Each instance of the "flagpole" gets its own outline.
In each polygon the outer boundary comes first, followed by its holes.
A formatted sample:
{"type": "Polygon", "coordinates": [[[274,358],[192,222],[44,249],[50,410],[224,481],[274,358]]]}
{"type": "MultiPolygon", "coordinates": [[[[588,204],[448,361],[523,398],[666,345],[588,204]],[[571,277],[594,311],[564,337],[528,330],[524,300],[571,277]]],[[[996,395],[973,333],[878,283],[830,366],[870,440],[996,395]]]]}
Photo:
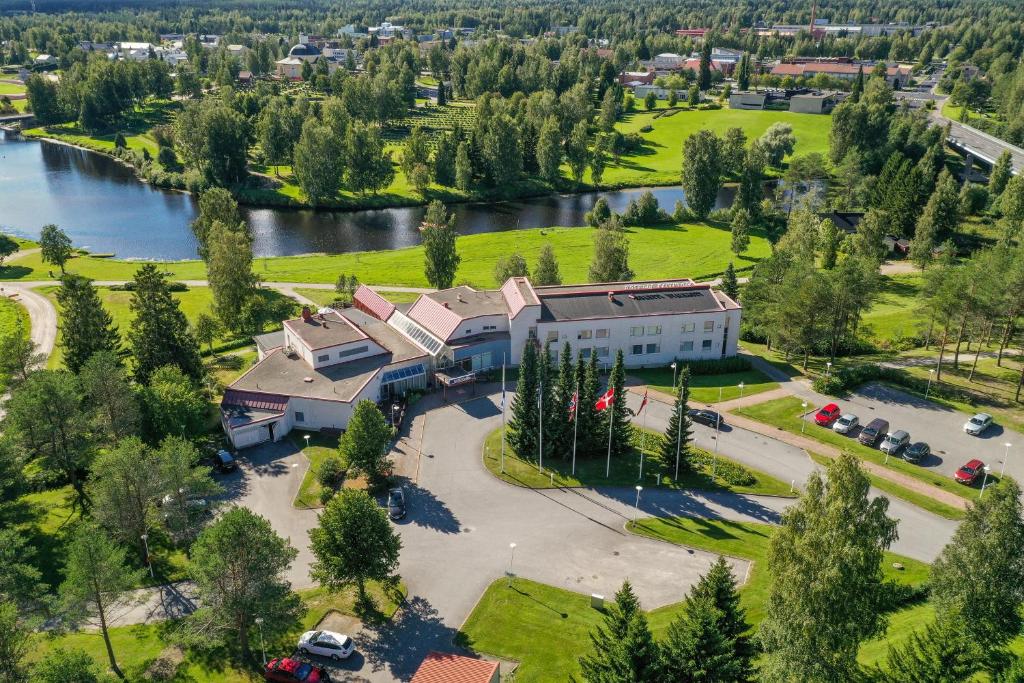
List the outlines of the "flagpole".
{"type": "Polygon", "coordinates": [[[643,428],[643,437],[642,442],[640,464],[639,479],[642,483],[643,477],[643,470],[644,458],[646,447],[647,438],[646,421],[647,412],[644,412],[643,423],[642,430],[643,428]]]}
{"type": "MultiPolygon", "coordinates": [[[[681,442],[681,434],[683,429],[682,416],[681,414],[682,406],[681,396],[676,398],[678,402],[677,417],[677,449],[675,467],[675,475],[674,480],[678,480],[678,473],[680,460],[681,442]]],[[[679,391],[681,395],[681,387],[679,391]]]]}
{"type": "Polygon", "coordinates": [[[505,445],[506,431],[506,416],[505,401],[506,395],[505,364],[506,358],[503,352],[502,377],[501,383],[502,387],[501,407],[502,411],[502,429],[501,452],[501,473],[504,474],[505,445]]]}
{"type": "MultiPolygon", "coordinates": [[[[610,478],[610,459],[612,443],[612,430],[614,419],[613,409],[614,410],[613,404],[608,406],[609,414],[609,434],[606,469],[606,478],[610,478]]],[[[615,400],[614,394],[611,401],[615,400]]]]}
{"type": "Polygon", "coordinates": [[[539,472],[543,474],[543,390],[543,384],[541,380],[539,387],[539,411],[540,415],[539,424],[539,438],[538,445],[539,467],[539,472]]]}
{"type": "Polygon", "coordinates": [[[577,441],[578,421],[578,414],[580,405],[579,386],[579,380],[577,380],[575,399],[575,406],[573,415],[574,425],[574,436],[572,454],[572,475],[575,476],[575,465],[577,441]]]}

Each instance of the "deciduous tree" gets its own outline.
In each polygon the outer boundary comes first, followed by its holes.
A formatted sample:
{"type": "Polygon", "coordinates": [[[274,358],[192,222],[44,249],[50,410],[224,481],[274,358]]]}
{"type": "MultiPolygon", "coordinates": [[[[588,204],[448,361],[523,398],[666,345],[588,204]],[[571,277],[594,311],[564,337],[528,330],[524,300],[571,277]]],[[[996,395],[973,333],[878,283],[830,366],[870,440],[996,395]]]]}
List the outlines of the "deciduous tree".
{"type": "Polygon", "coordinates": [[[327,204],[334,200],[341,188],[345,165],[346,151],[344,141],[331,127],[319,123],[314,119],[307,119],[302,127],[302,132],[294,148],[293,171],[299,184],[310,203],[315,206],[327,204]]]}
{"type": "Polygon", "coordinates": [[[441,201],[434,200],[429,204],[421,229],[425,263],[425,275],[429,283],[438,290],[451,287],[461,259],[456,248],[457,234],[454,228],[454,216],[450,216],[441,201]]]}
{"type": "Polygon", "coordinates": [[[55,225],[49,224],[42,228],[39,240],[42,262],[57,266],[61,269],[62,276],[65,272],[65,265],[71,259],[73,252],[71,240],[65,232],[55,225]]]}
{"type": "Polygon", "coordinates": [[[177,366],[169,365],[157,369],[150,375],[149,384],[142,390],[146,431],[153,443],[169,435],[187,437],[202,433],[208,404],[203,394],[195,385],[192,379],[185,375],[177,366]]]}
{"type": "Polygon", "coordinates": [[[237,202],[228,190],[221,188],[210,188],[202,193],[199,198],[197,215],[190,227],[197,240],[200,257],[207,261],[208,255],[208,238],[213,225],[218,222],[232,230],[244,233],[251,242],[251,235],[247,224],[240,215],[237,202]]]}
{"type": "Polygon", "coordinates": [[[31,672],[33,683],[102,683],[95,662],[89,654],[81,650],[66,650],[61,647],[48,652],[38,663],[34,665],[31,672]]]}
{"type": "Polygon", "coordinates": [[[525,259],[521,254],[515,252],[507,256],[503,256],[499,257],[495,264],[494,273],[496,283],[500,286],[504,284],[509,278],[516,277],[525,277],[529,275],[528,266],[525,259]]]}
{"type": "MultiPolygon", "coordinates": [[[[219,321],[230,330],[240,331],[243,326],[241,312],[246,301],[253,296],[257,289],[258,279],[252,270],[252,255],[251,242],[244,233],[229,228],[219,222],[214,222],[208,235],[207,277],[213,300],[213,309],[219,321]]],[[[191,328],[184,331],[191,337],[191,328]]]]}
{"type": "Polygon", "coordinates": [[[690,135],[683,144],[682,186],[686,194],[687,204],[696,216],[702,219],[707,216],[714,204],[717,193],[721,185],[720,139],[711,131],[705,129],[690,135]]]}
{"type": "Polygon", "coordinates": [[[367,476],[373,487],[379,486],[386,478],[389,467],[387,456],[391,433],[382,413],[373,401],[363,400],[356,405],[347,427],[339,443],[339,453],[353,471],[367,476]]]}
{"type": "Polygon", "coordinates": [[[142,563],[146,562],[146,545],[141,538],[153,524],[153,509],[162,492],[159,479],[155,474],[159,465],[154,453],[138,437],[132,436],[124,439],[113,448],[100,451],[92,465],[89,489],[93,518],[99,523],[116,539],[125,545],[136,546],[142,563]]]}
{"type": "Polygon", "coordinates": [[[535,286],[543,286],[558,285],[562,284],[562,280],[559,270],[559,265],[553,249],[550,243],[545,243],[541,248],[531,281],[535,286]]]}
{"type": "Polygon", "coordinates": [[[594,231],[594,252],[588,273],[588,277],[591,282],[613,282],[631,280],[634,274],[629,265],[629,244],[619,221],[617,217],[613,217],[594,231]]]}

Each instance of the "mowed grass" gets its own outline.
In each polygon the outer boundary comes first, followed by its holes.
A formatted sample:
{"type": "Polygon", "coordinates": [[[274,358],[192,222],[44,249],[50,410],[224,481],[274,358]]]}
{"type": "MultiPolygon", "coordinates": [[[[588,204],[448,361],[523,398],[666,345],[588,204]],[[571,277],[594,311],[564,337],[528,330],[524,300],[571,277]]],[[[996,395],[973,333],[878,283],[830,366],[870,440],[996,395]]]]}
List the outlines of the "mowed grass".
{"type": "MultiPolygon", "coordinates": [[[[515,680],[529,682],[579,679],[581,674],[578,659],[591,651],[590,633],[603,621],[603,614],[590,606],[589,596],[515,577],[511,582],[501,578],[490,585],[456,637],[456,642],[479,652],[519,662],[515,680]]],[[[763,619],[763,606],[770,587],[770,575],[765,565],[773,529],[770,525],[684,518],[663,519],[645,519],[629,526],[632,531],[655,539],[752,561],[753,567],[740,591],[742,606],[746,609],[748,622],[755,626],[763,619]]],[[[928,579],[927,564],[886,552],[882,565],[886,578],[906,584],[919,585],[928,579]],[[901,562],[905,568],[902,572],[892,568],[892,562],[901,562]]],[[[649,611],[648,619],[656,638],[663,638],[667,628],[680,611],[681,602],[649,611]]],[[[893,622],[894,637],[916,626],[911,619],[893,622]]],[[[680,587],[680,601],[686,596],[680,587]]]]}
{"type": "Polygon", "coordinates": [[[292,431],[289,437],[295,446],[301,449],[309,464],[293,503],[295,507],[303,509],[311,509],[321,507],[320,495],[322,488],[318,480],[318,474],[319,466],[327,456],[338,453],[338,445],[339,441],[338,436],[316,432],[306,432],[292,431]],[[305,436],[310,436],[307,449],[305,436]]]}
{"type": "MultiPolygon", "coordinates": [[[[751,370],[713,375],[691,375],[689,385],[691,401],[698,403],[714,403],[756,394],[778,388],[779,384],[772,381],[758,370],[751,370]],[[741,382],[744,386],[742,390],[738,387],[741,382]]],[[[675,392],[672,386],[674,376],[678,379],[671,367],[630,370],[629,374],[638,378],[653,389],[673,396],[675,392]]]]}
{"type": "Polygon", "coordinates": [[[927,329],[928,320],[917,311],[920,304],[918,297],[923,286],[923,279],[918,275],[901,275],[899,276],[881,276],[880,281],[881,285],[878,298],[862,317],[861,333],[884,348],[888,343],[902,337],[923,336],[927,329]]]}
{"type": "MultiPolygon", "coordinates": [[[[728,226],[705,223],[684,223],[626,229],[630,252],[629,262],[637,280],[682,277],[705,279],[720,275],[731,261],[738,269],[747,269],[770,254],[770,245],[762,232],[752,233],[750,249],[738,259],[730,251],[731,234],[728,226]]],[[[593,253],[594,228],[560,228],[519,230],[459,237],[457,248],[462,260],[456,275],[456,283],[495,288],[494,270],[497,260],[512,253],[520,253],[531,266],[535,265],[542,247],[550,243],[559,262],[563,281],[567,283],[586,282],[593,253]]],[[[339,254],[259,258],[254,260],[253,269],[263,281],[333,284],[340,273],[355,274],[359,281],[370,284],[427,287],[422,246],[401,249],[339,254]]],[[[67,266],[68,270],[97,280],[129,280],[141,266],[140,262],[82,256],[72,259],[67,266]]],[[[31,254],[0,270],[0,279],[46,280],[53,269],[43,263],[39,254],[31,254]]],[[[161,263],[162,269],[174,279],[205,280],[205,267],[200,260],[161,263]]]]}
{"type": "MultiPolygon", "coordinates": [[[[0,297],[0,339],[10,339],[12,335],[20,332],[21,335],[26,336],[30,334],[30,321],[27,310],[15,301],[6,297],[0,297]]],[[[4,391],[10,378],[5,373],[0,373],[0,394],[4,391]]]]}
{"type": "Polygon", "coordinates": [[[790,484],[746,466],[741,466],[753,475],[755,481],[748,485],[734,485],[723,479],[717,464],[737,464],[723,456],[713,456],[704,450],[691,447],[694,471],[686,471],[685,463],[681,466],[679,480],[673,479],[675,463],[674,458],[664,459],[660,453],[664,436],[651,430],[634,429],[633,449],[626,457],[613,457],[610,464],[605,456],[577,458],[574,474],[571,458],[546,458],[542,472],[535,457],[520,458],[506,442],[503,472],[501,448],[502,437],[500,428],[489,434],[485,442],[483,452],[484,466],[495,476],[511,484],[531,488],[615,486],[630,487],[640,484],[665,488],[725,491],[737,493],[784,496],[792,496],[790,484]],[[641,449],[644,453],[642,479],[640,475],[641,449]]]}
{"type": "MultiPolygon", "coordinates": [[[[303,288],[296,288],[295,292],[310,299],[320,306],[328,306],[338,300],[339,296],[334,290],[303,288]]],[[[394,304],[403,303],[411,303],[418,299],[420,294],[412,292],[379,290],[378,293],[389,301],[394,304]]]]}
{"type": "Polygon", "coordinates": [[[26,92],[26,86],[10,83],[6,83],[0,82],[0,95],[22,94],[26,92]]]}

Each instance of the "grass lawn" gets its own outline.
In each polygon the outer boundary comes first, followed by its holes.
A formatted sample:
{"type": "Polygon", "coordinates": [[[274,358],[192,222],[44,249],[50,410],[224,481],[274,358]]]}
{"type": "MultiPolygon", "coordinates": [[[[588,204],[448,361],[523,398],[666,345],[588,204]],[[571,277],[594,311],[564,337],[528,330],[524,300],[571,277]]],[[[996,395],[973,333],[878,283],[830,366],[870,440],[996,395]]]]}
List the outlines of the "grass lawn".
{"type": "Polygon", "coordinates": [[[26,92],[26,86],[10,83],[4,83],[0,82],[0,95],[22,94],[26,92]]]}
{"type": "MultiPolygon", "coordinates": [[[[30,320],[26,309],[14,301],[5,297],[0,297],[0,339],[6,339],[20,329],[23,335],[28,335],[30,331],[30,320]]],[[[5,390],[9,378],[6,374],[0,373],[0,394],[5,390]]]]}
{"type": "MultiPolygon", "coordinates": [[[[972,499],[978,494],[972,490],[955,483],[952,478],[906,462],[900,458],[890,457],[887,463],[885,456],[880,450],[862,445],[854,439],[836,433],[830,429],[818,426],[812,422],[800,419],[800,415],[804,410],[801,406],[801,399],[794,397],[787,397],[739,409],[737,413],[795,434],[800,434],[802,423],[804,436],[849,452],[861,459],[882,465],[967,499],[972,499]]],[[[811,411],[816,407],[808,404],[806,410],[811,411]]]]}
{"type": "MultiPolygon", "coordinates": [[[[328,306],[338,299],[338,295],[332,290],[304,288],[295,288],[295,292],[312,300],[320,306],[328,306]]],[[[411,303],[418,299],[420,295],[412,292],[396,291],[385,291],[381,290],[377,292],[393,304],[404,303],[411,303]]]]}
{"type": "MultiPolygon", "coordinates": [[[[690,375],[690,400],[701,403],[715,403],[720,400],[727,401],[740,397],[739,383],[744,383],[742,395],[746,396],[760,393],[778,388],[778,383],[771,381],[760,371],[752,369],[747,371],[712,375],[690,375]]],[[[629,374],[642,380],[652,388],[667,394],[675,394],[672,385],[674,372],[669,366],[662,368],[647,368],[628,371],[629,374]]]]}
{"type": "Polygon", "coordinates": [[[257,352],[254,346],[205,359],[206,366],[221,387],[226,387],[234,381],[255,364],[257,357],[257,352]]]}
{"type": "Polygon", "coordinates": [[[919,301],[918,297],[924,280],[918,275],[902,275],[900,276],[881,276],[880,281],[881,285],[878,299],[863,316],[861,330],[864,335],[883,348],[890,342],[901,337],[923,336],[927,329],[928,321],[917,312],[919,301]]]}
{"type": "MultiPolygon", "coordinates": [[[[591,608],[588,596],[522,579],[515,578],[510,588],[506,579],[499,579],[490,585],[457,636],[457,642],[478,651],[520,662],[516,681],[568,680],[580,677],[578,658],[590,650],[589,634],[603,619],[602,613],[591,608]]],[[[768,594],[770,577],[763,568],[772,531],[769,525],[678,518],[641,520],[632,530],[653,538],[755,561],[748,581],[741,589],[741,603],[747,611],[748,621],[755,625],[763,618],[763,603],[768,594]]],[[[927,579],[928,565],[887,552],[883,565],[886,577],[904,583],[918,585],[927,579]],[[903,562],[905,569],[899,572],[891,567],[893,561],[903,562]]],[[[648,619],[656,637],[662,637],[681,607],[678,603],[648,612],[648,619]]],[[[894,637],[902,633],[901,628],[915,628],[914,620],[893,621],[894,637]]]]}
{"type": "MultiPolygon", "coordinates": [[[[631,487],[639,483],[640,452],[636,449],[624,458],[613,458],[609,477],[605,476],[607,461],[605,457],[577,459],[575,477],[569,459],[547,459],[544,464],[544,473],[539,472],[536,459],[520,459],[506,443],[503,475],[501,471],[501,428],[490,434],[485,441],[483,455],[484,466],[493,474],[508,483],[531,488],[611,486],[631,487]]],[[[661,434],[648,430],[643,482],[644,486],[654,486],[683,489],[724,490],[742,493],[785,496],[792,496],[790,484],[743,465],[743,469],[753,475],[754,482],[747,485],[732,485],[723,479],[710,453],[694,448],[697,471],[685,473],[681,470],[679,481],[673,481],[674,462],[665,462],[657,451],[663,438],[661,434]],[[718,476],[712,477],[713,470],[718,476]]],[[[643,431],[635,429],[634,443],[638,446],[643,443],[643,431]]],[[[718,455],[716,463],[729,463],[740,466],[727,458],[718,455]]]]}
{"type": "Polygon", "coordinates": [[[321,486],[317,480],[317,471],[324,458],[331,454],[338,454],[338,437],[317,432],[300,432],[294,429],[288,436],[296,446],[303,449],[304,454],[309,462],[309,466],[304,476],[297,494],[292,504],[296,507],[306,509],[318,508],[322,506],[320,499],[321,486]],[[309,434],[309,448],[305,447],[307,442],[303,437],[309,434]]]}

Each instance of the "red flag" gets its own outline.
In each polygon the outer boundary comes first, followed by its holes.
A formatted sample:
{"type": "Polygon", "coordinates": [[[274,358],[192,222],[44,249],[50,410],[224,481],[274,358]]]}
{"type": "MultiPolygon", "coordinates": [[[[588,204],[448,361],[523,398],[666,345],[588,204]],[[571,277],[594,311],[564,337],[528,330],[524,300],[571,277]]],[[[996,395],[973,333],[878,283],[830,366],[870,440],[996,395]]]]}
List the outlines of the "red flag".
{"type": "Polygon", "coordinates": [[[636,414],[639,415],[647,404],[648,402],[648,390],[645,389],[645,393],[642,400],[640,407],[638,409],[636,414]]]}
{"type": "Polygon", "coordinates": [[[614,387],[611,387],[599,398],[595,405],[595,409],[600,412],[605,410],[611,406],[614,402],[614,387]]]}
{"type": "Polygon", "coordinates": [[[570,421],[574,419],[577,407],[578,399],[578,392],[574,392],[572,396],[568,407],[569,417],[570,421]]]}

